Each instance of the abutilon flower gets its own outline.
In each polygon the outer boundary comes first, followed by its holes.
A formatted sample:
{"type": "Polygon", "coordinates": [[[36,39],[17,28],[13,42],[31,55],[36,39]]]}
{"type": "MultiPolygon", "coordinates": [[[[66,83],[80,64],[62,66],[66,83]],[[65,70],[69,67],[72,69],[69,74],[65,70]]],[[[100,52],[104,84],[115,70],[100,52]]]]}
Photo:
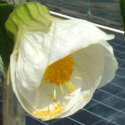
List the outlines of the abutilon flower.
{"type": "Polygon", "coordinates": [[[113,53],[113,49],[106,41],[114,38],[114,35],[108,35],[99,29],[91,23],[87,21],[78,19],[68,20],[59,20],[49,15],[49,11],[45,6],[38,3],[27,3],[17,8],[10,16],[6,23],[6,27],[10,33],[15,36],[15,43],[13,52],[11,56],[10,66],[10,70],[11,78],[13,89],[19,101],[23,107],[28,113],[37,118],[44,120],[48,120],[56,118],[62,118],[71,115],[77,111],[85,106],[91,99],[96,89],[105,85],[111,81],[114,78],[118,65],[113,53]]]}

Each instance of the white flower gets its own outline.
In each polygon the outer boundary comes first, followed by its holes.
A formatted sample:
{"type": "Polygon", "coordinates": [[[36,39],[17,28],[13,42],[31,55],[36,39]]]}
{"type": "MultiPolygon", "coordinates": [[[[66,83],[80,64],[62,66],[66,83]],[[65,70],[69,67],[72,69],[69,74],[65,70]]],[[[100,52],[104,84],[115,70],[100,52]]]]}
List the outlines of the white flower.
{"type": "Polygon", "coordinates": [[[71,115],[83,107],[89,102],[92,97],[94,92],[98,86],[101,87],[110,82],[114,78],[117,67],[117,62],[114,56],[112,47],[105,41],[114,38],[114,36],[105,34],[104,32],[95,27],[92,23],[82,20],[75,20],[59,21],[53,20],[49,31],[40,31],[36,32],[30,31],[26,31],[22,34],[21,39],[21,43],[18,51],[13,52],[11,56],[11,60],[10,64],[11,70],[11,77],[14,91],[16,95],[20,102],[27,112],[34,116],[43,120],[47,120],[55,118],[60,118],[65,117],[71,115]]]}
{"type": "Polygon", "coordinates": [[[53,19],[49,29],[39,30],[34,30],[24,27],[22,27],[21,31],[19,48],[12,53],[11,58],[10,65],[11,77],[13,89],[18,99],[22,105],[24,109],[34,117],[39,118],[43,120],[47,120],[57,118],[62,118],[71,115],[77,111],[85,106],[91,99],[96,89],[105,85],[111,81],[114,78],[118,65],[113,53],[113,49],[106,41],[114,38],[114,35],[108,35],[96,27],[91,23],[84,20],[77,19],[73,20],[60,21],[53,19]]]}

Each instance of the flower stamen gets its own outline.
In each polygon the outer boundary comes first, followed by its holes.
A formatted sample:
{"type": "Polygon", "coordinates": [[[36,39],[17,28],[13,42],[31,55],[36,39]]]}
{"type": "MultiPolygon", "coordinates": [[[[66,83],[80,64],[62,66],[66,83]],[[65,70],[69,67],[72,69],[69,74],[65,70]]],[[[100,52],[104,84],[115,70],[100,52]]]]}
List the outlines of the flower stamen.
{"type": "Polygon", "coordinates": [[[64,93],[64,91],[60,83],[60,88],[63,95],[64,93]]]}
{"type": "MultiPolygon", "coordinates": [[[[70,82],[70,78],[71,79],[74,68],[73,67],[75,63],[72,56],[70,55],[66,57],[57,61],[54,63],[48,66],[46,70],[44,75],[45,77],[45,83],[48,84],[46,83],[54,84],[54,95],[53,99],[55,103],[56,99],[56,90],[55,85],[60,86],[60,88],[63,95],[64,93],[64,89],[63,91],[62,85],[66,85],[69,89],[74,90],[75,90],[76,87],[70,82]]],[[[80,79],[82,78],[77,77],[80,79]]],[[[72,92],[67,92],[70,93],[72,92]]]]}
{"type": "Polygon", "coordinates": [[[53,101],[56,102],[56,87],[54,83],[54,94],[53,101]]]}
{"type": "Polygon", "coordinates": [[[67,81],[65,82],[68,88],[72,90],[75,90],[77,88],[69,81],[67,81]]]}
{"type": "Polygon", "coordinates": [[[66,85],[64,86],[67,91],[69,97],[71,94],[71,93],[68,89],[66,85]]]}
{"type": "Polygon", "coordinates": [[[73,67],[75,63],[72,56],[70,55],[66,57],[57,61],[54,63],[48,66],[46,70],[44,75],[45,77],[45,83],[55,84],[55,85],[59,86],[65,84],[65,81],[69,81],[71,79],[74,68],[73,67]]]}
{"type": "Polygon", "coordinates": [[[79,80],[83,80],[83,78],[82,77],[72,76],[75,78],[79,80]]]}

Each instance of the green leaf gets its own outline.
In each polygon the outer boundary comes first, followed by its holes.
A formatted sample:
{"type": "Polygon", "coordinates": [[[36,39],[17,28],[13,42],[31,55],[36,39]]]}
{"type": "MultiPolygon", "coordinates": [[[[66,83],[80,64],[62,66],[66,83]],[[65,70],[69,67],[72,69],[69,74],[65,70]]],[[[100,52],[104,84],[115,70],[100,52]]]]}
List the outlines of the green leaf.
{"type": "Polygon", "coordinates": [[[4,2],[5,3],[0,4],[0,54],[2,58],[3,62],[3,64],[4,64],[6,68],[8,68],[10,57],[11,52],[12,54],[12,48],[13,50],[14,43],[13,39],[9,36],[7,30],[5,28],[5,23],[8,18],[10,13],[14,10],[15,5],[11,4],[8,4],[4,2]]]}
{"type": "Polygon", "coordinates": [[[4,77],[6,77],[5,74],[4,70],[4,66],[1,55],[0,58],[0,71],[4,77]]]}
{"type": "Polygon", "coordinates": [[[0,0],[0,4],[8,3],[6,1],[2,0],[0,0]]]}
{"type": "Polygon", "coordinates": [[[119,4],[120,2],[120,6],[121,12],[123,23],[123,27],[125,32],[125,0],[120,0],[119,4]]]}

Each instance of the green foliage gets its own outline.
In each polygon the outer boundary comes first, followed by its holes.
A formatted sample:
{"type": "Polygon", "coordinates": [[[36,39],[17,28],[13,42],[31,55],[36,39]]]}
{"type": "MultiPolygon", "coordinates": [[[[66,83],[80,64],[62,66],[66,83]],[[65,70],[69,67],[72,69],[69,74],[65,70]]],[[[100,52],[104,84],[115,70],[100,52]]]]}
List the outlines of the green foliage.
{"type": "Polygon", "coordinates": [[[0,4],[3,3],[8,3],[4,0],[0,0],[0,4]]]}
{"type": "Polygon", "coordinates": [[[14,43],[13,39],[9,36],[6,29],[5,28],[5,23],[8,18],[10,13],[14,10],[15,5],[11,4],[9,4],[1,0],[0,3],[0,54],[2,58],[3,63],[7,69],[9,64],[10,59],[10,55],[12,52],[13,47],[14,43]]]}
{"type": "Polygon", "coordinates": [[[125,30],[125,0],[120,0],[119,4],[120,2],[120,6],[121,12],[123,22],[124,32],[125,30]]]}
{"type": "Polygon", "coordinates": [[[5,74],[4,70],[4,66],[1,56],[0,57],[0,72],[2,72],[3,76],[6,77],[5,74]]]}

